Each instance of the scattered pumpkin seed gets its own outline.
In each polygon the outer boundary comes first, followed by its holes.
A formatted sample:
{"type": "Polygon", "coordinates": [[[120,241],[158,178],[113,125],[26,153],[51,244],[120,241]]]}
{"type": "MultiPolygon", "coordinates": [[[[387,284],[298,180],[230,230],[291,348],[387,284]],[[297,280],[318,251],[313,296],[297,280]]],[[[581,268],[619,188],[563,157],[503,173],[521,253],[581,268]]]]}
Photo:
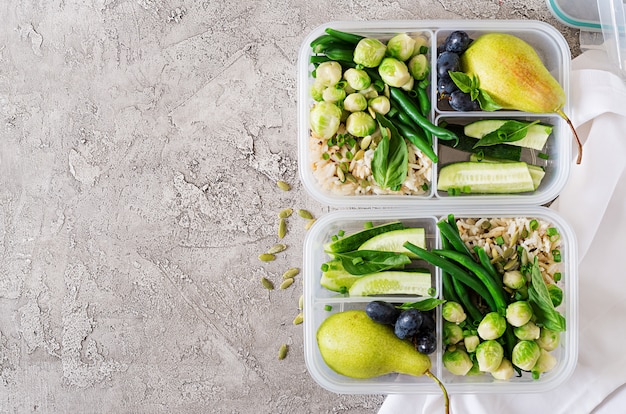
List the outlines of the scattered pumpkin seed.
{"type": "Polygon", "coordinates": [[[367,135],[361,140],[360,144],[360,148],[364,150],[365,150],[368,148],[372,141],[372,137],[371,135],[367,135]]]}
{"type": "Polygon", "coordinates": [[[288,345],[284,344],[282,344],[279,349],[278,355],[278,359],[281,360],[285,359],[287,355],[288,351],[288,345]]]}
{"type": "Polygon", "coordinates": [[[511,237],[511,238],[509,242],[509,247],[513,247],[517,242],[519,238],[519,233],[517,230],[511,237]]]}
{"type": "Polygon", "coordinates": [[[293,209],[291,208],[285,208],[278,213],[278,217],[281,218],[288,218],[293,213],[293,209]]]}
{"type": "Polygon", "coordinates": [[[294,280],[293,278],[286,278],[281,284],[279,288],[279,289],[283,290],[286,289],[293,284],[294,280]]]}
{"type": "Polygon", "coordinates": [[[355,154],[353,159],[358,161],[364,157],[364,151],[363,149],[359,149],[355,154]]]}
{"type": "Polygon", "coordinates": [[[514,258],[508,261],[503,267],[505,271],[514,270],[518,268],[519,263],[516,257],[514,257],[514,258]]]}
{"type": "Polygon", "coordinates": [[[263,287],[269,290],[273,290],[274,288],[274,284],[268,279],[264,277],[262,277],[261,280],[263,287]]]}
{"type": "Polygon", "coordinates": [[[292,278],[299,274],[300,270],[300,269],[296,267],[292,267],[283,273],[282,277],[285,279],[292,278]]]}
{"type": "Polygon", "coordinates": [[[281,252],[285,250],[287,247],[286,245],[281,243],[278,243],[274,245],[265,253],[270,254],[276,254],[281,252]]]}
{"type": "Polygon", "coordinates": [[[303,312],[301,312],[294,318],[293,323],[295,325],[297,325],[302,324],[303,320],[303,312]]]}
{"type": "Polygon", "coordinates": [[[340,182],[342,183],[346,182],[344,181],[346,180],[344,171],[338,166],[336,170],[337,177],[338,177],[340,182]]]}
{"type": "Polygon", "coordinates": [[[287,232],[287,224],[285,219],[283,218],[282,217],[279,221],[278,232],[278,237],[282,239],[283,238],[284,238],[287,232]]]}
{"type": "Polygon", "coordinates": [[[291,186],[286,182],[282,180],[278,180],[276,184],[277,184],[278,188],[284,191],[289,191],[291,188],[291,186]]]}
{"type": "Polygon", "coordinates": [[[303,309],[304,301],[304,296],[302,295],[301,294],[298,302],[298,309],[301,310],[303,309]]]}
{"type": "Polygon", "coordinates": [[[260,261],[267,262],[274,261],[276,257],[275,256],[274,254],[268,253],[263,253],[258,255],[258,257],[260,261]]]}
{"type": "Polygon", "coordinates": [[[358,181],[356,177],[350,173],[349,172],[345,174],[346,178],[346,180],[355,184],[357,184],[358,181]]]}
{"type": "Polygon", "coordinates": [[[307,219],[312,219],[313,217],[313,215],[308,211],[303,209],[299,209],[298,211],[298,215],[302,218],[307,219]]]}
{"type": "Polygon", "coordinates": [[[305,225],[305,230],[309,230],[312,225],[313,225],[316,220],[316,219],[313,218],[313,219],[307,221],[307,223],[305,225]]]}

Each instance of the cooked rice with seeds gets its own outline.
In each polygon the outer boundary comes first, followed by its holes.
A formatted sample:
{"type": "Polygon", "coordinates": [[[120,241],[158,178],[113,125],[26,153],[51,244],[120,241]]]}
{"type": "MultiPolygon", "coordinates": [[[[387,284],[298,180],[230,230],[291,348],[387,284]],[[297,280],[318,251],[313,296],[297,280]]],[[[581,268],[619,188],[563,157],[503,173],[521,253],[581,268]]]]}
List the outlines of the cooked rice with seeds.
{"type": "MultiPolygon", "coordinates": [[[[372,143],[365,149],[348,149],[346,145],[339,147],[335,145],[329,147],[326,139],[317,137],[313,132],[310,137],[309,144],[313,174],[322,189],[334,194],[345,195],[392,194],[403,195],[416,195],[425,194],[429,189],[432,166],[432,161],[426,156],[413,144],[407,141],[408,157],[408,165],[407,176],[399,191],[384,189],[377,185],[372,176],[371,164],[376,144],[380,138],[379,131],[376,135],[372,136],[372,143]],[[349,159],[348,152],[353,155],[349,159]],[[323,158],[326,153],[328,159],[323,158]],[[338,169],[343,169],[339,173],[338,169]]],[[[342,124],[338,133],[345,133],[345,129],[342,124]]]]}
{"type": "Polygon", "coordinates": [[[535,219],[537,223],[536,229],[532,230],[530,224],[534,219],[518,217],[516,218],[483,218],[479,219],[469,218],[457,218],[457,224],[461,238],[472,251],[474,246],[482,246],[492,260],[502,257],[507,248],[520,246],[524,248],[528,256],[529,263],[533,262],[536,256],[546,283],[555,284],[554,275],[562,272],[562,263],[554,260],[553,251],[561,251],[561,237],[557,235],[551,237],[548,233],[548,229],[554,226],[542,219],[535,219]],[[495,239],[502,237],[503,243],[499,245],[495,239]]]}

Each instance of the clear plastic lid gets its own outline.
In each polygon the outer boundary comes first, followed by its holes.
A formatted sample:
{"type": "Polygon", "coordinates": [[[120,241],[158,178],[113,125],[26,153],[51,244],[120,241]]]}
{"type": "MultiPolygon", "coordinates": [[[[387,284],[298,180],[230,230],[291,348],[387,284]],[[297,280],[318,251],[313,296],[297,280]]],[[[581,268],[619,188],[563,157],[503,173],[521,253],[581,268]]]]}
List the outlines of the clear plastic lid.
{"type": "Polygon", "coordinates": [[[601,27],[598,9],[595,1],[583,0],[546,0],[547,5],[554,16],[565,24],[569,26],[585,30],[600,31],[601,27]]]}

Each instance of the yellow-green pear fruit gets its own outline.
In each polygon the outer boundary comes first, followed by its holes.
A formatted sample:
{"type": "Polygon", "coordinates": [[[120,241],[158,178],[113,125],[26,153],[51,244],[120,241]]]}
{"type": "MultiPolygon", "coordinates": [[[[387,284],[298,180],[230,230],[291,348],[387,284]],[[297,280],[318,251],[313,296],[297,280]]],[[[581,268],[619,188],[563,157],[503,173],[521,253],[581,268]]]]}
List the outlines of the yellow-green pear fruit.
{"type": "Polygon", "coordinates": [[[399,339],[394,333],[391,326],[380,324],[371,320],[363,310],[350,310],[333,314],[324,320],[317,331],[317,343],[323,359],[330,368],[339,374],[353,378],[366,379],[392,373],[398,373],[419,376],[426,374],[431,366],[431,359],[426,355],[419,353],[409,341],[399,339]]]}
{"type": "Polygon", "coordinates": [[[562,87],[547,69],[535,50],[532,46],[523,40],[513,35],[504,33],[488,33],[480,36],[470,44],[468,48],[461,56],[460,62],[461,70],[471,77],[475,74],[478,79],[480,89],[487,93],[494,101],[504,109],[511,109],[534,113],[556,113],[566,121],[572,130],[578,144],[578,158],[577,163],[581,163],[582,153],[582,148],[577,134],[570,120],[563,111],[566,100],[565,92],[562,87]]]}

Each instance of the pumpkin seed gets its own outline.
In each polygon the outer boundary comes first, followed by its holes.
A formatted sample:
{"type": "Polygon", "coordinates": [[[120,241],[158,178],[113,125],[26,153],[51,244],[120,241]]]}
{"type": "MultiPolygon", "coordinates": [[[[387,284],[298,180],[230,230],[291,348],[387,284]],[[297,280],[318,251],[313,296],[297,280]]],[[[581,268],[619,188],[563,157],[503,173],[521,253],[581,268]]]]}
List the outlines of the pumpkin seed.
{"type": "Polygon", "coordinates": [[[276,254],[281,252],[285,250],[287,247],[286,245],[281,243],[278,243],[274,245],[265,253],[270,254],[276,254]]]}
{"type": "Polygon", "coordinates": [[[262,277],[261,280],[262,286],[267,289],[269,290],[273,290],[274,288],[274,284],[268,279],[264,277],[262,277]]]}
{"type": "Polygon", "coordinates": [[[274,261],[276,257],[275,256],[274,254],[270,253],[263,253],[258,256],[259,260],[266,262],[274,261]]]}
{"type": "Polygon", "coordinates": [[[510,260],[503,266],[503,267],[505,271],[516,270],[519,264],[517,258],[514,258],[510,260]]]}
{"type": "Polygon", "coordinates": [[[353,160],[357,161],[363,158],[364,156],[364,151],[363,149],[359,149],[354,156],[353,160]]]}
{"type": "Polygon", "coordinates": [[[291,186],[286,182],[282,180],[278,180],[276,184],[277,184],[278,188],[284,191],[289,191],[291,188],[291,186]]]}
{"type": "Polygon", "coordinates": [[[299,274],[300,270],[300,269],[296,267],[292,267],[283,273],[282,277],[284,278],[282,279],[287,279],[292,278],[299,274]]]}
{"type": "Polygon", "coordinates": [[[312,218],[314,219],[309,220],[305,225],[305,230],[309,230],[312,225],[313,225],[316,220],[316,219],[312,218]]]}
{"type": "Polygon", "coordinates": [[[370,145],[372,141],[372,137],[371,135],[367,135],[361,140],[360,144],[360,148],[364,150],[366,150],[370,145]]]}
{"type": "Polygon", "coordinates": [[[290,217],[293,212],[293,209],[291,208],[285,208],[278,213],[278,217],[281,218],[286,218],[290,217]]]}
{"type": "Polygon", "coordinates": [[[522,249],[521,254],[521,263],[523,266],[527,265],[529,260],[528,253],[526,249],[522,249]]]}
{"type": "Polygon", "coordinates": [[[346,180],[351,182],[355,184],[358,182],[357,178],[355,177],[350,173],[346,173],[345,176],[346,176],[346,180]]]}
{"type": "Polygon", "coordinates": [[[507,259],[513,255],[515,251],[513,248],[509,247],[508,247],[503,251],[502,256],[505,259],[507,259]]]}
{"type": "Polygon", "coordinates": [[[299,209],[298,211],[298,215],[302,218],[307,219],[312,219],[313,217],[313,215],[308,211],[303,209],[299,209]]]}
{"type": "Polygon", "coordinates": [[[519,233],[517,230],[511,237],[511,238],[509,242],[509,247],[513,247],[517,242],[519,238],[519,233]]]}
{"type": "Polygon", "coordinates": [[[304,296],[302,295],[301,294],[298,302],[298,309],[301,310],[303,309],[304,300],[304,296]]]}
{"type": "Polygon", "coordinates": [[[288,351],[288,347],[286,344],[282,344],[279,349],[278,355],[278,359],[281,360],[285,359],[285,358],[287,355],[288,351]]]}
{"type": "Polygon", "coordinates": [[[336,172],[338,178],[341,183],[344,183],[346,179],[344,171],[338,166],[336,172]]]}
{"type": "Polygon", "coordinates": [[[293,284],[294,280],[293,278],[288,278],[284,280],[279,287],[279,289],[283,290],[286,289],[293,284]]]}
{"type": "Polygon", "coordinates": [[[282,217],[279,221],[278,232],[278,237],[282,239],[283,238],[284,238],[287,232],[287,224],[285,219],[283,218],[282,217]]]}
{"type": "Polygon", "coordinates": [[[303,320],[303,312],[301,312],[294,318],[293,323],[295,325],[297,325],[302,324],[303,320]]]}

